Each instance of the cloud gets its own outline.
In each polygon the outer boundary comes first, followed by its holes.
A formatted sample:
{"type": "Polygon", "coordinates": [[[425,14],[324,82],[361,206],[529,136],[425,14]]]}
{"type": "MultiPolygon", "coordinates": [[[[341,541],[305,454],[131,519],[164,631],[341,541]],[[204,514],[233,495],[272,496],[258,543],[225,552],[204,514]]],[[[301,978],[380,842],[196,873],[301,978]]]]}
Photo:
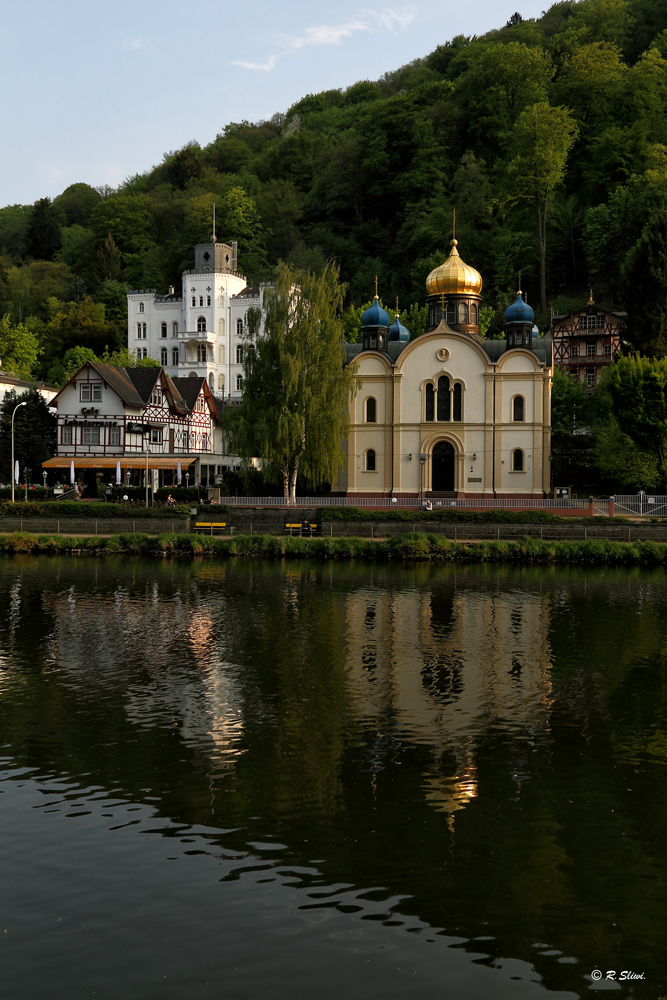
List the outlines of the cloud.
{"type": "Polygon", "coordinates": [[[277,35],[281,51],[272,54],[262,63],[249,62],[244,60],[234,60],[233,64],[246,69],[268,72],[274,69],[278,61],[304,48],[313,46],[340,45],[343,40],[351,37],[358,32],[374,33],[382,29],[387,30],[394,34],[408,27],[415,15],[415,7],[403,7],[399,8],[384,8],[380,10],[365,8],[358,15],[341,24],[335,25],[319,25],[307,28],[300,35],[277,35]]]}
{"type": "Polygon", "coordinates": [[[125,48],[132,50],[139,50],[144,48],[144,43],[140,39],[132,38],[127,37],[123,44],[125,48]]]}

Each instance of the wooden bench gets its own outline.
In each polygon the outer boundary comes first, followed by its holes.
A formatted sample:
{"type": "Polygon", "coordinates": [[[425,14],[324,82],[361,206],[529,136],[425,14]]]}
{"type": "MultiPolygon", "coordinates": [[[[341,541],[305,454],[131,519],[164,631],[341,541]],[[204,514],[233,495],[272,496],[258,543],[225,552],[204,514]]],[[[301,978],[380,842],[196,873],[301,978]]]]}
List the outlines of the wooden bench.
{"type": "MultiPolygon", "coordinates": [[[[194,526],[193,531],[198,532],[209,532],[211,535],[215,533],[222,533],[227,526],[226,522],[201,521],[197,521],[194,526]]],[[[230,535],[233,529],[230,529],[230,535]]]]}
{"type": "MultiPolygon", "coordinates": [[[[302,535],[303,524],[302,522],[294,523],[285,523],[284,528],[284,533],[291,535],[302,535]]],[[[303,537],[313,537],[321,533],[321,525],[309,522],[309,529],[303,537]]]]}

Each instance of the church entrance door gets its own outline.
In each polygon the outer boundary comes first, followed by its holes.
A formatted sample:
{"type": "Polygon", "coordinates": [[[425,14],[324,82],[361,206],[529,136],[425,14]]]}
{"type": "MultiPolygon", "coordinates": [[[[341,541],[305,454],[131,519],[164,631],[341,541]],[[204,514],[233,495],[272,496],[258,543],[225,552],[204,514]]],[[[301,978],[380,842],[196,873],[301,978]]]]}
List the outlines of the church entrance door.
{"type": "Polygon", "coordinates": [[[432,492],[452,492],[455,488],[455,452],[453,446],[448,442],[440,441],[434,447],[432,455],[432,492]]]}

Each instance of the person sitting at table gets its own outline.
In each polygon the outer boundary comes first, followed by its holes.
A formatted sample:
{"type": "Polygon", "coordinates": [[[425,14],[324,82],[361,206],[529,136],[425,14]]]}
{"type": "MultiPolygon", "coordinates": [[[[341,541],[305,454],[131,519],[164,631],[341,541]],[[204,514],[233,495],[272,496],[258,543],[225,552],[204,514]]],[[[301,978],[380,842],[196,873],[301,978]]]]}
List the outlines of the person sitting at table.
{"type": "Polygon", "coordinates": [[[176,506],[176,502],[170,493],[167,498],[167,503],[170,507],[174,507],[176,506]]]}

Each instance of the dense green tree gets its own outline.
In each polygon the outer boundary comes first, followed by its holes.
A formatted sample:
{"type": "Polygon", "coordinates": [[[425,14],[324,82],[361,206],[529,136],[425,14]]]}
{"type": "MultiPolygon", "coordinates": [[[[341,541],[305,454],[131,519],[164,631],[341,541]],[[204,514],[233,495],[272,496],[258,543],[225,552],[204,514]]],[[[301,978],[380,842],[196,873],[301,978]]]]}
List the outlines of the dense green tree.
{"type": "Polygon", "coordinates": [[[40,344],[34,333],[22,324],[12,325],[9,315],[5,315],[0,321],[0,366],[6,371],[23,379],[29,379],[33,376],[40,350],[40,344]]]}
{"type": "Polygon", "coordinates": [[[589,431],[591,420],[591,398],[584,384],[560,369],[554,368],[551,403],[552,451],[556,464],[552,471],[554,477],[559,476],[562,482],[567,468],[579,446],[584,435],[589,431]]]}
{"type": "Polygon", "coordinates": [[[93,209],[101,199],[101,195],[96,189],[85,183],[76,183],[67,187],[54,201],[54,206],[63,214],[66,226],[86,226],[88,222],[93,209]]]}
{"type": "Polygon", "coordinates": [[[638,242],[628,255],[623,277],[623,296],[628,313],[626,328],[628,338],[637,351],[653,356],[667,354],[667,209],[662,209],[646,225],[638,242]]]}
{"type": "Polygon", "coordinates": [[[577,127],[567,109],[560,107],[553,107],[544,102],[526,109],[517,120],[512,137],[512,149],[515,155],[510,166],[518,184],[524,187],[527,195],[533,199],[537,216],[537,238],[540,262],[540,305],[543,315],[547,309],[546,278],[546,248],[547,219],[549,200],[555,186],[563,180],[568,154],[577,134],[577,127]]]}
{"type": "Polygon", "coordinates": [[[248,341],[256,346],[246,352],[244,395],[230,430],[231,445],[245,457],[255,456],[261,459],[265,473],[280,483],[286,499],[294,500],[297,474],[312,483],[333,481],[339,465],[344,459],[341,443],[348,424],[348,402],[354,383],[354,371],[344,365],[343,329],[340,317],[344,293],[337,268],[332,264],[320,278],[311,273],[296,272],[281,264],[275,284],[264,300],[264,337],[257,338],[258,317],[249,317],[248,341]]]}
{"type": "Polygon", "coordinates": [[[62,244],[61,229],[61,221],[57,209],[48,197],[37,201],[34,205],[26,232],[26,252],[36,260],[52,261],[62,244]]]}
{"type": "Polygon", "coordinates": [[[18,401],[25,401],[27,405],[20,408],[14,422],[15,456],[23,477],[23,470],[27,467],[31,473],[29,477],[31,482],[41,482],[42,463],[55,454],[57,418],[49,409],[45,400],[37,390],[31,390],[19,397],[13,392],[7,394],[0,408],[0,476],[5,483],[11,481],[11,429],[12,415],[18,401]]]}
{"type": "Polygon", "coordinates": [[[614,416],[619,426],[640,451],[654,458],[663,483],[667,480],[667,358],[653,360],[636,356],[620,358],[613,367],[608,382],[614,416]]]}

